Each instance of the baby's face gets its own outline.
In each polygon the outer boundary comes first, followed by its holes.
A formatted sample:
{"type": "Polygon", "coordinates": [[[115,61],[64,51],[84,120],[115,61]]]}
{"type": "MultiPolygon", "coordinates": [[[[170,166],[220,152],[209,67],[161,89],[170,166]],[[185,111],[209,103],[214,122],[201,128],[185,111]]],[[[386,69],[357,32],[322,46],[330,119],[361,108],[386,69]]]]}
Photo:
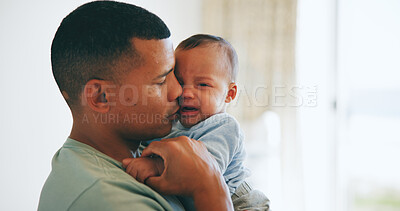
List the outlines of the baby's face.
{"type": "Polygon", "coordinates": [[[198,123],[215,114],[220,113],[225,111],[226,105],[225,101],[230,83],[230,70],[228,69],[230,66],[223,52],[220,48],[209,46],[204,47],[198,47],[187,50],[177,50],[175,54],[176,58],[175,74],[179,82],[182,86],[183,90],[182,96],[180,98],[180,122],[185,127],[190,127],[198,123]]]}

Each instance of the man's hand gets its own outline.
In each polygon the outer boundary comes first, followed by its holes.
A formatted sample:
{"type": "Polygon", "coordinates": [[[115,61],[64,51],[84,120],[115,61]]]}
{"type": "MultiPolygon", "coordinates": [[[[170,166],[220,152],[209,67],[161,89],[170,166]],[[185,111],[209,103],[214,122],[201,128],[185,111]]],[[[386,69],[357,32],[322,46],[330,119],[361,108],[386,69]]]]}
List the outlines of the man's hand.
{"type": "Polygon", "coordinates": [[[131,159],[133,158],[124,159],[123,162],[123,167],[126,168],[126,172],[136,179],[137,180],[142,183],[146,183],[146,181],[149,177],[160,176],[164,170],[164,165],[163,160],[159,157],[153,157],[155,158],[147,157],[140,157],[142,158],[131,159]]]}
{"type": "MultiPolygon", "coordinates": [[[[220,172],[217,164],[215,160],[207,150],[203,143],[184,136],[174,138],[166,139],[152,143],[142,151],[142,158],[156,155],[162,158],[164,162],[164,170],[160,176],[151,176],[145,179],[145,183],[160,193],[168,195],[185,195],[193,197],[195,204],[197,210],[233,210],[232,204],[228,188],[220,172]]],[[[131,168],[136,168],[133,164],[131,168]]],[[[146,173],[142,175],[148,175],[146,173]]],[[[138,172],[137,174],[142,174],[138,172]]]]}

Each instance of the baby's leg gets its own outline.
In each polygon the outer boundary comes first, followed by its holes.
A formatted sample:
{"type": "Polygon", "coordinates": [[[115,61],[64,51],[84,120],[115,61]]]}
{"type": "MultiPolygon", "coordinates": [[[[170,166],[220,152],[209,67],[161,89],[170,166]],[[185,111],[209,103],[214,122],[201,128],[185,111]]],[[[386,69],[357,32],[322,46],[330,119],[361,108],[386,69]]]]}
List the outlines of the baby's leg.
{"type": "Polygon", "coordinates": [[[270,203],[269,199],[260,191],[256,190],[253,190],[247,182],[243,182],[236,190],[234,194],[232,196],[232,200],[234,207],[235,211],[253,210],[262,211],[269,211],[270,203]]]}

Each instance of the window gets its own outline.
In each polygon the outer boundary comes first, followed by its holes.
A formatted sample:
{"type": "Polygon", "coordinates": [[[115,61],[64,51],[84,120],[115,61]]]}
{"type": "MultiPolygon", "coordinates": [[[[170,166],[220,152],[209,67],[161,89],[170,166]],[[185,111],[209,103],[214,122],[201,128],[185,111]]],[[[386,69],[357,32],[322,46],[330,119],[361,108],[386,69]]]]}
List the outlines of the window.
{"type": "Polygon", "coordinates": [[[400,2],[392,0],[372,1],[352,0],[352,1],[339,1],[338,38],[339,43],[338,54],[338,113],[339,117],[338,164],[339,200],[347,203],[342,203],[343,210],[355,211],[364,210],[378,210],[383,211],[400,210],[400,169],[398,165],[400,158],[400,71],[400,62],[399,58],[400,52],[400,2]]]}

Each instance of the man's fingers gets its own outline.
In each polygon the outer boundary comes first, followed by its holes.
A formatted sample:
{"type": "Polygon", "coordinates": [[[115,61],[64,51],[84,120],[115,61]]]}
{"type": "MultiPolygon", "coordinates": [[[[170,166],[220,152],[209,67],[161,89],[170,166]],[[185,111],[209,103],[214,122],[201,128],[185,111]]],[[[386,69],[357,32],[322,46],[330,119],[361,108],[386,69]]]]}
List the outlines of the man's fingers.
{"type": "Polygon", "coordinates": [[[162,142],[151,142],[143,151],[141,157],[147,157],[152,155],[155,154],[163,158],[165,157],[163,157],[165,153],[165,148],[163,148],[164,143],[162,142]]]}
{"type": "Polygon", "coordinates": [[[172,138],[166,139],[162,139],[161,141],[157,141],[150,143],[148,147],[147,147],[143,150],[142,155],[144,157],[150,156],[153,154],[155,154],[161,157],[165,160],[166,156],[168,156],[170,151],[175,151],[181,148],[183,143],[179,144],[178,142],[185,142],[186,140],[186,144],[191,144],[191,140],[187,137],[185,136],[181,136],[179,137],[172,138]]]}

